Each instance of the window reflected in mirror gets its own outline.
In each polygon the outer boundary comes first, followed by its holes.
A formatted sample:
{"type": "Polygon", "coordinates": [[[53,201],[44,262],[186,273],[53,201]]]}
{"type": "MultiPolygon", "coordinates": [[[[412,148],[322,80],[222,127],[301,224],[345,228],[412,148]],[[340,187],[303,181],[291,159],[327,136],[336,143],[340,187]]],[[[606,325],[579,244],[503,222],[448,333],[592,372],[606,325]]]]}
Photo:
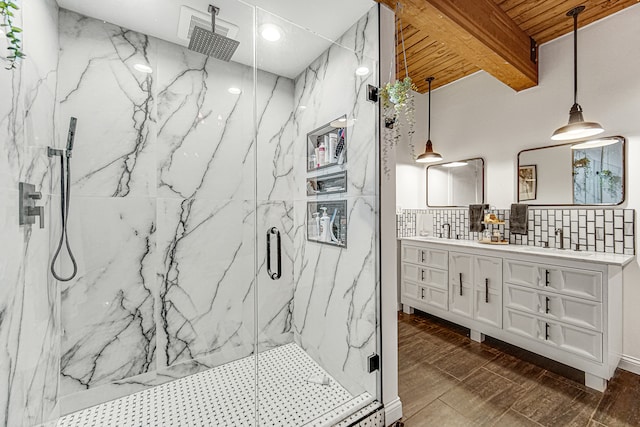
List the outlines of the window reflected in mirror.
{"type": "Polygon", "coordinates": [[[484,204],[484,161],[481,157],[427,166],[427,205],[430,207],[465,207],[471,204],[484,204]]]}
{"type": "Polygon", "coordinates": [[[518,154],[518,201],[533,205],[617,205],[623,203],[625,196],[624,177],[625,171],[625,138],[619,136],[594,139],[587,141],[523,150],[518,154]]]}

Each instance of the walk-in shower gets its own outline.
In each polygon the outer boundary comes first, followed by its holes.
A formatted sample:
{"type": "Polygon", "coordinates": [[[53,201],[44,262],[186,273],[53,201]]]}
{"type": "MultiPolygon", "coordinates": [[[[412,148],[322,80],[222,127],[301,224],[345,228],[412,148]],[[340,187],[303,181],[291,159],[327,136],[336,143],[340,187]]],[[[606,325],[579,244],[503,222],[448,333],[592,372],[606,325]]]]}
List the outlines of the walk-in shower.
{"type": "Polygon", "coordinates": [[[378,5],[370,0],[301,2],[216,0],[210,13],[207,0],[137,2],[44,0],[23,2],[17,21],[23,28],[26,58],[11,79],[0,79],[0,99],[16,99],[14,108],[0,111],[0,132],[13,131],[21,137],[1,135],[0,141],[17,141],[0,147],[0,198],[11,206],[11,217],[0,225],[9,247],[22,258],[1,272],[11,285],[0,288],[0,345],[8,350],[0,355],[7,392],[0,392],[0,426],[34,426],[49,421],[60,426],[254,426],[350,425],[378,407],[380,397],[378,207],[379,194],[378,105],[367,99],[367,85],[378,86],[378,5]],[[201,22],[206,18],[216,19],[215,34],[237,42],[227,58],[190,48],[189,21],[201,22]],[[46,228],[17,224],[17,181],[29,181],[41,189],[46,228]]]}

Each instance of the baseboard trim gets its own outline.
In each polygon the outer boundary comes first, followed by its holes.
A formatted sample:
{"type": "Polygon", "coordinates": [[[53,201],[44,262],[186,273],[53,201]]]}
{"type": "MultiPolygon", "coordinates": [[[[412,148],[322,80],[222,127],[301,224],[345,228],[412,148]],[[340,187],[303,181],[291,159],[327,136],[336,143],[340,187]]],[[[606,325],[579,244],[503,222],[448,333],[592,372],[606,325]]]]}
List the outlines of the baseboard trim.
{"type": "Polygon", "coordinates": [[[391,402],[384,404],[385,414],[385,423],[387,427],[391,425],[402,418],[402,403],[398,397],[391,402]]]}
{"type": "Polygon", "coordinates": [[[618,366],[620,368],[638,375],[640,375],[640,359],[630,356],[623,355],[620,362],[618,366]]]}

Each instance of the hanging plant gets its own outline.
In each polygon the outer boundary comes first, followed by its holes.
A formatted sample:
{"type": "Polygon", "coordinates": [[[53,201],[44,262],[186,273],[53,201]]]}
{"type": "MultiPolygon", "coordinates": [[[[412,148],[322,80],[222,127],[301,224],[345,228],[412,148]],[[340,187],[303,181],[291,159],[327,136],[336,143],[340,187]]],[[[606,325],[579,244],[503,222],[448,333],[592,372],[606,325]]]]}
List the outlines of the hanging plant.
{"type": "Polygon", "coordinates": [[[22,32],[22,29],[13,25],[14,12],[18,10],[19,8],[16,4],[10,1],[0,1],[0,16],[2,16],[2,22],[0,25],[5,33],[8,43],[7,49],[9,53],[6,57],[7,64],[6,69],[9,70],[16,68],[18,59],[24,58],[25,56],[21,49],[21,40],[18,35],[22,32]]]}
{"type": "MultiPolygon", "coordinates": [[[[399,32],[404,60],[405,78],[402,80],[397,80],[388,83],[378,91],[382,103],[384,126],[383,166],[385,175],[389,177],[392,170],[388,164],[388,152],[396,146],[402,134],[403,123],[407,125],[407,140],[411,155],[415,158],[415,147],[413,143],[413,136],[415,132],[415,111],[414,92],[417,88],[408,74],[408,71],[402,26],[396,12],[396,39],[399,32]],[[404,120],[400,119],[404,116],[404,120]]],[[[394,58],[390,66],[390,81],[391,79],[391,73],[394,68],[394,58]]]]}

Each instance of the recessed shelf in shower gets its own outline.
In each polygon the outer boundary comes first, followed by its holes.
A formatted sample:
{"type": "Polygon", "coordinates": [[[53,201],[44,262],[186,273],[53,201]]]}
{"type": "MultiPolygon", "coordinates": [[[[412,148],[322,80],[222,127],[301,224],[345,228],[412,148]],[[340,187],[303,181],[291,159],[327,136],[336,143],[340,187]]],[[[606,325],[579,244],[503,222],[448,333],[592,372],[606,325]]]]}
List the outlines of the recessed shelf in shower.
{"type": "Polygon", "coordinates": [[[333,167],[347,163],[347,127],[348,123],[347,116],[344,115],[308,133],[307,136],[307,172],[333,167]]]}

